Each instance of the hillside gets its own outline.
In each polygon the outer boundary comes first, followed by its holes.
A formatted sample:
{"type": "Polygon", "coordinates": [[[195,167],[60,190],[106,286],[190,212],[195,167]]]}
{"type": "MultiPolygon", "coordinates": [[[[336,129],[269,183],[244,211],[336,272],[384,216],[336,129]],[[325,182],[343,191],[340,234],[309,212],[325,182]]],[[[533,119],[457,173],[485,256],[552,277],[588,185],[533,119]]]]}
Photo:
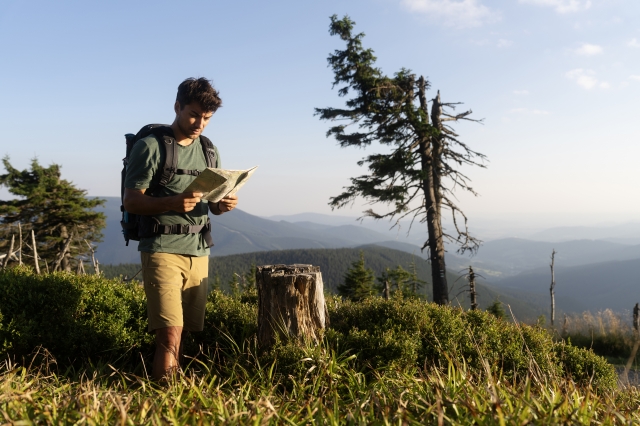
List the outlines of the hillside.
{"type": "Polygon", "coordinates": [[[551,242],[535,241],[518,238],[509,238],[490,241],[483,244],[476,255],[472,257],[466,257],[450,255],[449,264],[470,264],[482,271],[488,276],[499,278],[516,275],[522,272],[542,267],[548,267],[552,250],[556,250],[556,264],[564,266],[577,266],[603,262],[636,259],[640,259],[640,245],[629,245],[603,240],[578,240],[559,242],[551,242]]]}
{"type": "MultiPolygon", "coordinates": [[[[640,289],[639,284],[640,258],[631,260],[603,262],[594,264],[569,267],[556,266],[556,294],[558,298],[572,299],[577,306],[573,309],[567,309],[566,305],[558,302],[559,308],[576,311],[587,310],[595,311],[607,309],[618,311],[630,311],[636,302],[640,302],[640,289]]],[[[548,294],[549,290],[550,276],[549,268],[542,267],[537,269],[500,280],[493,281],[497,288],[504,289],[524,290],[540,294],[548,294]]]]}
{"type": "MultiPolygon", "coordinates": [[[[361,248],[315,249],[306,249],[258,252],[210,258],[210,284],[219,276],[224,288],[232,278],[234,273],[243,274],[250,270],[252,265],[285,264],[302,263],[320,266],[326,290],[334,291],[351,265],[359,258],[360,249],[365,252],[366,266],[372,268],[378,277],[386,267],[395,268],[398,264],[407,269],[415,261],[418,275],[423,281],[430,282],[430,266],[425,260],[407,253],[379,246],[366,246],[361,248]]],[[[478,302],[483,310],[498,297],[504,303],[510,305],[517,319],[532,321],[545,311],[546,297],[535,294],[516,290],[500,291],[495,287],[479,281],[478,286],[478,302]]],[[[460,293],[466,284],[465,280],[450,271],[447,276],[450,289],[450,297],[454,305],[459,304],[468,308],[469,304],[467,293],[460,293]]],[[[104,266],[106,276],[126,275],[131,276],[139,270],[139,264],[128,264],[126,265],[104,266]]],[[[422,292],[431,300],[431,285],[427,284],[422,292]]]]}
{"type": "MultiPolygon", "coordinates": [[[[389,242],[390,236],[372,230],[352,220],[351,224],[329,225],[310,223],[297,224],[284,221],[274,221],[249,214],[239,209],[212,218],[212,232],[215,245],[211,250],[211,256],[220,256],[261,251],[281,250],[307,248],[328,248],[353,247],[365,244],[384,242],[411,253],[415,252],[419,253],[419,247],[405,242],[389,242]]],[[[125,246],[120,227],[120,199],[115,197],[104,197],[107,201],[103,210],[107,216],[107,225],[104,231],[104,241],[98,245],[97,255],[101,264],[138,263],[137,242],[132,241],[129,247],[125,246]]]]}

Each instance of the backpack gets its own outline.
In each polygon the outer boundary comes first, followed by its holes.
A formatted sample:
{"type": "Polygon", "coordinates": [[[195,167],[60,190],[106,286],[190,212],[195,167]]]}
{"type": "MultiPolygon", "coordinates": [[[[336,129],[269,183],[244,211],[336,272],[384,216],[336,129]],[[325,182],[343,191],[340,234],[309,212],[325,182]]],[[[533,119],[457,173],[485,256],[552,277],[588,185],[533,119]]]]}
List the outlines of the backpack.
{"type": "MultiPolygon", "coordinates": [[[[179,147],[175,141],[172,130],[169,125],[157,124],[150,124],[141,128],[136,135],[130,133],[125,135],[126,143],[126,155],[123,159],[123,168],[121,174],[121,206],[122,218],[121,223],[123,235],[127,246],[130,240],[139,241],[141,237],[149,237],[161,234],[177,234],[202,233],[209,248],[213,245],[210,231],[211,227],[208,217],[206,225],[162,225],[155,217],[134,214],[126,211],[124,207],[124,198],[126,171],[131,151],[136,142],[150,135],[154,135],[165,152],[165,165],[157,172],[160,177],[157,185],[147,190],[145,194],[156,197],[160,190],[170,182],[176,174],[186,174],[197,176],[202,172],[198,170],[177,169],[179,147]]],[[[200,135],[200,141],[206,161],[207,167],[217,167],[217,149],[207,137],[200,135]]],[[[157,174],[152,181],[156,180],[157,174]]]]}

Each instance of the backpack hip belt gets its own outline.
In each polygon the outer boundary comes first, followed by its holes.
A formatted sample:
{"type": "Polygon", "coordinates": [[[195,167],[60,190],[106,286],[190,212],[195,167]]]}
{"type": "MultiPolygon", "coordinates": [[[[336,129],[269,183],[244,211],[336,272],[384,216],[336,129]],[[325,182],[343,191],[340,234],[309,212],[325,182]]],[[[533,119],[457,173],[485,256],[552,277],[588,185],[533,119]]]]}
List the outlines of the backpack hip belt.
{"type": "Polygon", "coordinates": [[[202,234],[208,247],[212,247],[214,244],[211,235],[211,223],[209,218],[207,218],[207,223],[203,225],[173,224],[174,225],[161,224],[155,217],[147,216],[143,216],[140,221],[139,230],[139,237],[151,237],[156,235],[169,234],[202,234]]]}

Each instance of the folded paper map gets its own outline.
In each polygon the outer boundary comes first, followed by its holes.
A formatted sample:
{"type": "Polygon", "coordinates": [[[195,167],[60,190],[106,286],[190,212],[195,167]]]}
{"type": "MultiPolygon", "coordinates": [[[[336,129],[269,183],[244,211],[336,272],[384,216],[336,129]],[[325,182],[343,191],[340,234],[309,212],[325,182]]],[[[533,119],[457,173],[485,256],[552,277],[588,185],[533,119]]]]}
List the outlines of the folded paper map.
{"type": "Polygon", "coordinates": [[[202,198],[215,203],[219,202],[223,198],[229,195],[234,195],[248,180],[258,166],[245,170],[229,170],[214,168],[207,168],[186,188],[184,192],[203,192],[202,198]]]}

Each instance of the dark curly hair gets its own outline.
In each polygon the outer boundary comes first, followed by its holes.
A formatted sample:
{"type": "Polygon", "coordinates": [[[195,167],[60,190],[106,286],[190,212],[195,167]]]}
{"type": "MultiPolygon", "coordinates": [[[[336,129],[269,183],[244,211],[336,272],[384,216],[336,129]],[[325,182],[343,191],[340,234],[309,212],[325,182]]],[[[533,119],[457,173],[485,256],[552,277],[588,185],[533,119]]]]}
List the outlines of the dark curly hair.
{"type": "Polygon", "coordinates": [[[222,106],[222,101],[219,96],[219,92],[213,87],[210,81],[202,77],[200,78],[188,78],[179,85],[176,99],[179,103],[181,109],[192,102],[196,102],[200,104],[201,108],[207,111],[215,112],[218,108],[222,106]]]}

